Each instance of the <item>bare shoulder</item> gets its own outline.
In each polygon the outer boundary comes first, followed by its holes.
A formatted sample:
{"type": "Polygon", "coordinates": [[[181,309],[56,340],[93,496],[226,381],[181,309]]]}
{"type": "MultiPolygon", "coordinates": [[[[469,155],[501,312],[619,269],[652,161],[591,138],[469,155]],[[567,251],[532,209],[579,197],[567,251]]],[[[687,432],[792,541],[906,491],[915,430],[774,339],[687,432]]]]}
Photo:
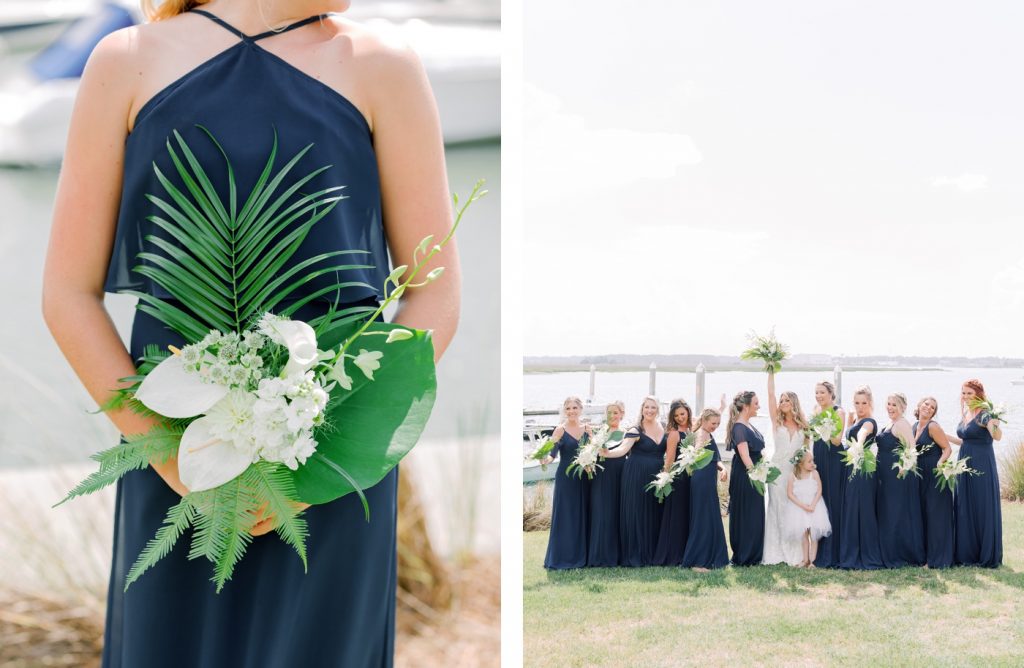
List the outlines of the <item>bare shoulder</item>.
{"type": "Polygon", "coordinates": [[[351,58],[361,68],[372,69],[378,74],[395,76],[418,71],[422,67],[419,57],[397,29],[366,25],[343,17],[334,16],[329,17],[337,31],[335,39],[339,38],[347,43],[351,58]]]}

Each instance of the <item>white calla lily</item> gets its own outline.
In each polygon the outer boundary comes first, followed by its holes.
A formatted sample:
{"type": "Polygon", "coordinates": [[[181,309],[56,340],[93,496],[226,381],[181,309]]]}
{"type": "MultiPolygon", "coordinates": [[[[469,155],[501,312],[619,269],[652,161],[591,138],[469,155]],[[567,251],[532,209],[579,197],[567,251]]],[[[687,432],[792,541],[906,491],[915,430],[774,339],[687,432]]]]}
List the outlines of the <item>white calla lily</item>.
{"type": "Polygon", "coordinates": [[[209,417],[201,417],[192,422],[182,435],[177,458],[179,476],[183,484],[192,492],[198,492],[214,488],[230,481],[245,471],[251,462],[251,456],[228,441],[220,440],[213,436],[210,429],[212,421],[209,417]]]}
{"type": "Polygon", "coordinates": [[[222,399],[229,391],[228,386],[205,382],[199,374],[186,372],[181,357],[176,353],[159,364],[144,378],[134,396],[148,408],[163,416],[171,418],[188,418],[203,414],[222,399]]]}
{"type": "Polygon", "coordinates": [[[289,351],[289,360],[283,372],[284,377],[302,373],[307,370],[317,361],[319,353],[314,329],[307,322],[277,318],[268,319],[268,325],[279,336],[282,343],[289,351]]]}

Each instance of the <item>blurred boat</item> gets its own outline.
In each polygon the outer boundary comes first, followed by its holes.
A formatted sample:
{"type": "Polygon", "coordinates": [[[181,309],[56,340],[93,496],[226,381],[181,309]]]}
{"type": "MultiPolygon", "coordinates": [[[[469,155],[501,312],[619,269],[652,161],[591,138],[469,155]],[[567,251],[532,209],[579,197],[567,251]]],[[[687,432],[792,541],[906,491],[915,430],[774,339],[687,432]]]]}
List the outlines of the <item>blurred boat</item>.
{"type": "MultiPolygon", "coordinates": [[[[500,25],[484,3],[469,4],[479,11],[465,13],[461,20],[451,7],[444,11],[433,9],[435,3],[376,3],[362,6],[351,17],[378,30],[393,33],[420,54],[436,96],[446,144],[498,138],[500,134],[500,25]],[[371,15],[375,9],[387,9],[388,19],[371,15]],[[417,10],[432,17],[428,20],[411,16],[417,10]]],[[[137,5],[109,2],[98,5],[84,5],[93,9],[75,17],[69,2],[62,19],[49,22],[62,28],[57,38],[0,83],[0,166],[48,166],[60,164],[79,80],[90,52],[106,34],[142,21],[137,5]]],[[[8,25],[28,27],[35,20],[42,26],[45,16],[42,10],[34,16],[29,12],[8,12],[8,25]]]]}

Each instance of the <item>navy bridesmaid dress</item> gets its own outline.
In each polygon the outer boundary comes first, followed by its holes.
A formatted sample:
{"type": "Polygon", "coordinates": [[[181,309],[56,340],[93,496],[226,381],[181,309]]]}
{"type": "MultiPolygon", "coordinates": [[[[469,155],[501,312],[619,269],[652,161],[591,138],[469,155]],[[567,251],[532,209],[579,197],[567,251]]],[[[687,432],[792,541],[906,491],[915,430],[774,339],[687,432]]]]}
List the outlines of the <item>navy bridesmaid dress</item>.
{"type": "Polygon", "coordinates": [[[878,482],[876,505],[880,551],[885,568],[895,568],[924,565],[926,559],[924,527],[920,501],[920,479],[912,473],[907,473],[902,479],[897,477],[897,470],[892,465],[898,461],[899,440],[889,427],[881,432],[876,440],[878,447],[877,470],[876,474],[878,482]]]}
{"type": "Polygon", "coordinates": [[[557,453],[559,461],[555,475],[551,525],[544,567],[548,569],[572,569],[587,566],[587,559],[590,489],[590,480],[585,473],[579,476],[577,471],[567,474],[567,469],[577,454],[580,442],[568,432],[564,431],[552,453],[557,453]]]}
{"type": "MultiPolygon", "coordinates": [[[[209,561],[187,559],[192,532],[184,534],[172,551],[124,592],[126,574],[179,496],[150,468],[128,473],[116,486],[113,551],[102,660],[103,668],[288,668],[292,666],[390,666],[393,659],[396,564],[397,468],[366,492],[372,515],[368,523],[356,494],[306,509],[308,573],[293,551],[273,533],[255,537],[221,594],[215,594],[209,561]]],[[[186,193],[167,149],[168,142],[178,150],[174,132],[179,132],[223,201],[230,201],[225,155],[231,160],[240,206],[259,179],[277,138],[276,172],[308,145],[313,144],[279,186],[279,194],[316,168],[330,166],[300,188],[308,193],[343,184],[347,196],[310,233],[283,272],[298,263],[337,250],[366,250],[365,268],[344,274],[353,286],[310,301],[292,317],[305,320],[327,312],[336,296],[342,305],[376,305],[389,270],[380,199],[380,185],[372,134],[365,118],[347,98],[260,46],[260,40],[279,33],[245,36],[213,15],[194,9],[178,20],[193,21],[197,33],[210,29],[209,19],[237,36],[238,41],[174,81],[142,105],[125,143],[122,188],[116,231],[104,291],[132,290],[159,297],[187,311],[158,285],[134,270],[141,250],[153,250],[144,239],[150,234],[178,246],[152,219],[165,214],[147,195],[170,200],[153,167],[186,193]]],[[[155,318],[137,310],[131,332],[130,353],[137,361],[147,344],[183,346],[183,340],[155,318]]],[[[312,296],[338,280],[333,272],[307,285],[296,298],[312,296]]],[[[284,32],[319,21],[316,15],[288,26],[284,32]]]]}
{"type": "MultiPolygon", "coordinates": [[[[848,569],[871,570],[884,568],[880,548],[876,509],[877,474],[869,475],[862,470],[851,478],[851,467],[845,466],[845,472],[847,479],[844,496],[840,530],[838,568],[848,569]]],[[[877,432],[877,422],[872,418],[866,418],[857,422],[848,432],[847,438],[851,441],[855,441],[860,430],[865,424],[871,423],[873,427],[872,434],[866,440],[865,447],[869,447],[875,440],[877,432]]]]}
{"type": "MultiPolygon", "coordinates": [[[[653,563],[660,566],[681,566],[689,532],[690,504],[690,492],[691,480],[688,474],[680,472],[673,482],[673,491],[664,502],[665,507],[662,518],[660,531],[653,563]]],[[[686,436],[686,432],[679,431],[680,443],[686,436]]],[[[663,440],[667,448],[667,433],[663,440]]]]}
{"type": "MultiPolygon", "coordinates": [[[[951,490],[940,490],[937,485],[935,470],[943,451],[929,434],[927,424],[915,440],[919,450],[923,450],[919,456],[918,467],[921,474],[920,490],[926,548],[926,562],[929,568],[948,568],[953,564],[954,540],[953,494],[951,490]]],[[[919,426],[916,422],[914,427],[915,433],[919,426]]]]}
{"type": "MultiPolygon", "coordinates": [[[[843,502],[847,477],[846,468],[842,459],[844,450],[841,445],[837,446],[817,438],[813,445],[813,455],[822,486],[822,499],[826,506],[832,530],[830,535],[820,539],[817,556],[814,562],[815,566],[823,568],[835,567],[839,560],[839,540],[843,502]]],[[[838,405],[832,408],[838,411],[838,405]]]]}
{"type": "Polygon", "coordinates": [[[663,468],[665,452],[665,441],[657,442],[641,432],[630,451],[623,470],[620,494],[621,565],[635,567],[652,565],[659,536],[664,505],[657,500],[653,492],[644,489],[663,468]]]}
{"type": "Polygon", "coordinates": [[[963,441],[957,458],[968,459],[967,465],[980,475],[960,475],[954,497],[955,521],[955,563],[959,565],[995,568],[1002,564],[1002,529],[999,479],[993,444],[993,439],[986,426],[991,417],[984,411],[965,425],[961,423],[958,427],[957,434],[963,441]]]}
{"type": "Polygon", "coordinates": [[[626,461],[625,457],[603,459],[602,463],[603,469],[599,470],[590,484],[590,521],[589,544],[587,554],[587,566],[598,567],[614,567],[620,564],[620,493],[622,474],[626,461]]]}
{"type": "MultiPolygon", "coordinates": [[[[762,562],[765,525],[765,499],[750,483],[746,468],[739,454],[734,454],[731,467],[731,477],[729,487],[729,540],[732,547],[732,564],[738,566],[758,565],[762,562]]],[[[754,465],[761,460],[765,442],[760,433],[755,429],[741,423],[736,423],[733,427],[728,449],[734,449],[734,445],[745,441],[748,445],[750,459],[754,465]]]]}
{"type": "Polygon", "coordinates": [[[690,518],[689,531],[682,561],[682,567],[690,567],[714,569],[725,567],[729,562],[717,485],[718,470],[717,465],[722,459],[713,436],[705,447],[713,452],[713,461],[703,468],[695,471],[690,480],[690,518]]]}

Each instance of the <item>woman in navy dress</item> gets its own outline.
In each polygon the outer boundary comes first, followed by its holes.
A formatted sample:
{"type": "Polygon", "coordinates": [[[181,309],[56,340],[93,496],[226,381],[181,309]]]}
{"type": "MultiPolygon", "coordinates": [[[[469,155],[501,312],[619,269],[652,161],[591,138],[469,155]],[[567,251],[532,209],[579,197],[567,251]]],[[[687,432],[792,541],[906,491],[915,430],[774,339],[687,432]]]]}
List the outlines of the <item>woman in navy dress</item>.
{"type": "Polygon", "coordinates": [[[929,568],[948,568],[953,564],[954,538],[953,494],[950,489],[938,489],[935,468],[948,459],[952,453],[950,442],[940,425],[934,421],[938,408],[936,398],[926,397],[919,402],[914,414],[918,420],[913,427],[915,438],[919,451],[918,467],[921,475],[920,490],[926,548],[926,563],[929,568]]]}
{"type": "Polygon", "coordinates": [[[959,565],[995,568],[1002,564],[1002,528],[998,471],[992,442],[1002,439],[1001,422],[982,409],[969,407],[974,400],[986,400],[985,388],[979,380],[973,379],[963,383],[961,397],[963,417],[958,427],[956,442],[960,442],[959,459],[967,459],[967,465],[980,475],[960,475],[954,495],[955,529],[954,561],[959,565]]]}
{"type": "MultiPolygon", "coordinates": [[[[665,500],[661,526],[653,563],[662,566],[676,566],[681,565],[689,531],[690,501],[690,476],[684,471],[677,475],[672,484],[673,490],[665,500]]],[[[690,407],[684,399],[676,399],[670,404],[666,442],[664,470],[668,471],[676,461],[679,445],[691,430],[693,417],[690,407]]]]}
{"type": "MultiPolygon", "coordinates": [[[[595,567],[614,567],[619,565],[620,557],[620,492],[622,472],[626,460],[621,458],[607,458],[602,463],[603,467],[590,483],[590,521],[589,544],[587,555],[587,565],[595,567]]],[[[606,410],[606,421],[609,431],[615,431],[619,429],[625,410],[623,402],[618,401],[608,404],[606,410]]]]}
{"type": "Polygon", "coordinates": [[[628,431],[621,446],[613,450],[603,450],[601,454],[607,458],[617,458],[629,455],[623,469],[620,493],[620,565],[637,567],[652,565],[659,535],[664,505],[658,501],[653,493],[645,488],[663,468],[665,453],[665,432],[659,420],[660,407],[656,397],[648,396],[642,402],[640,416],[636,425],[628,431]]]}
{"type": "MultiPolygon", "coordinates": [[[[839,559],[839,539],[843,501],[847,476],[843,459],[842,432],[827,442],[819,438],[814,441],[812,452],[821,482],[822,494],[832,528],[832,533],[820,539],[816,558],[814,562],[816,567],[827,568],[835,567],[839,559]]],[[[814,415],[830,408],[838,413],[842,425],[846,424],[846,414],[836,403],[836,388],[831,382],[823,381],[816,385],[815,390],[816,405],[814,415]]]]}
{"type": "Polygon", "coordinates": [[[762,562],[765,525],[765,499],[750,483],[748,471],[761,460],[765,442],[763,436],[748,422],[758,414],[759,400],[753,391],[745,391],[736,394],[730,407],[730,416],[727,428],[728,441],[727,449],[735,451],[732,462],[729,489],[729,540],[732,547],[731,564],[738,566],[758,565],[762,562]]]}
{"type": "Polygon", "coordinates": [[[721,461],[721,456],[713,436],[721,421],[721,412],[708,407],[701,414],[697,422],[696,442],[703,445],[714,454],[711,463],[693,473],[690,483],[690,525],[682,565],[702,572],[727,566],[729,561],[718,493],[717,480],[726,480],[726,470],[721,461]]]}
{"type": "Polygon", "coordinates": [[[585,473],[566,471],[576,455],[583,437],[590,430],[580,422],[583,405],[578,397],[568,397],[563,404],[564,422],[556,428],[551,437],[557,446],[542,463],[549,464],[557,457],[559,461],[555,475],[550,532],[544,567],[555,570],[580,568],[587,565],[587,556],[590,495],[590,479],[585,473]]]}
{"type": "MultiPolygon", "coordinates": [[[[876,510],[876,500],[877,482],[874,474],[869,474],[862,470],[854,474],[851,464],[845,467],[847,481],[844,496],[840,531],[838,568],[866,570],[880,569],[884,567],[881,555],[876,510]]],[[[848,415],[848,421],[854,422],[847,431],[847,440],[859,444],[866,449],[874,444],[877,433],[877,423],[872,416],[872,396],[870,388],[862,386],[854,393],[854,412],[848,415]]]]}
{"type": "MultiPolygon", "coordinates": [[[[421,238],[447,234],[452,218],[437,111],[423,69],[413,53],[350,21],[318,12],[346,9],[344,1],[270,3],[261,13],[242,0],[214,0],[187,12],[197,2],[162,2],[145,23],[111,33],[92,51],[78,90],[56,196],[43,299],[45,317],[60,347],[95,401],[105,403],[121,377],[134,376],[144,345],[181,345],[183,340],[154,318],[138,310],[126,350],[104,308],[103,293],[130,290],[175,302],[160,286],[134,270],[151,234],[174,246],[152,220],[163,213],[149,197],[168,198],[156,169],[189,198],[168,151],[179,132],[222,202],[233,201],[225,158],[229,158],[243,206],[276,145],[277,196],[293,188],[309,193],[343,185],[347,196],[306,236],[291,265],[337,251],[366,251],[365,268],[343,275],[327,271],[293,296],[313,298],[293,316],[307,320],[333,307],[373,306],[382,296],[390,256],[396,265],[411,265],[421,238]],[[324,170],[303,185],[298,178],[322,166],[324,170]],[[291,158],[298,160],[292,173],[280,172],[291,158]],[[350,282],[349,287],[331,290],[338,279],[350,282]]],[[[222,593],[215,594],[206,560],[187,560],[189,535],[125,593],[125,573],[185,489],[174,459],[129,473],[118,483],[103,657],[104,667],[192,668],[319,665],[382,666],[392,663],[394,632],[397,469],[365,492],[373,513],[369,523],[355,494],[307,509],[309,570],[275,534],[273,518],[254,526],[252,543],[222,593]]],[[[431,263],[448,267],[441,281],[402,297],[394,322],[432,331],[436,356],[440,356],[453,336],[458,318],[460,280],[455,249],[450,246],[431,263]]],[[[146,433],[157,421],[126,409],[107,413],[122,434],[146,433]]],[[[300,215],[281,234],[289,233],[308,219],[300,215]]],[[[293,191],[281,205],[286,210],[298,195],[293,191]]]]}
{"type": "Polygon", "coordinates": [[[887,411],[891,422],[878,436],[877,478],[878,482],[876,505],[880,548],[883,564],[888,568],[924,565],[926,560],[924,526],[920,501],[921,496],[920,479],[914,472],[909,471],[901,475],[894,464],[898,463],[901,440],[916,449],[914,434],[910,424],[904,417],[907,406],[906,396],[897,392],[887,397],[887,411]]]}

